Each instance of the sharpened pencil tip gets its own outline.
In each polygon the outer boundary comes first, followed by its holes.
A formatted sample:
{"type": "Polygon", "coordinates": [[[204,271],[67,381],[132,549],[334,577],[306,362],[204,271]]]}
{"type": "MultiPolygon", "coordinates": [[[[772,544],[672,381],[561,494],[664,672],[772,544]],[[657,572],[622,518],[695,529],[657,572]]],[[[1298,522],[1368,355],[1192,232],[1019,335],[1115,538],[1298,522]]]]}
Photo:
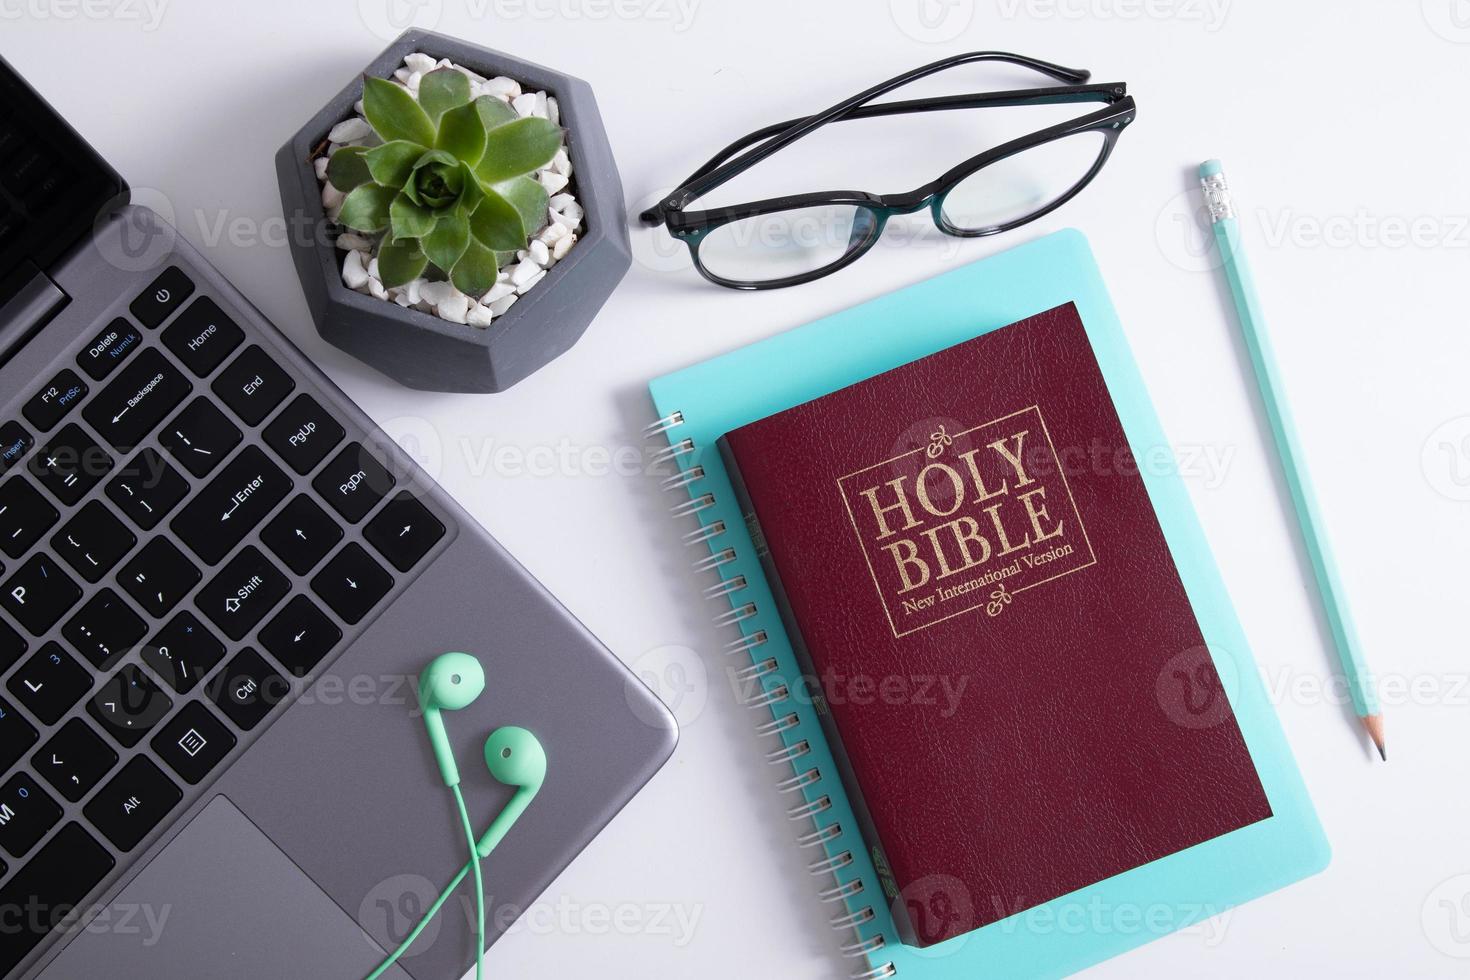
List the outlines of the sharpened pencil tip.
{"type": "Polygon", "coordinates": [[[1384,732],[1383,718],[1381,714],[1374,714],[1360,717],[1364,727],[1378,751],[1382,761],[1386,761],[1386,750],[1384,732]]]}

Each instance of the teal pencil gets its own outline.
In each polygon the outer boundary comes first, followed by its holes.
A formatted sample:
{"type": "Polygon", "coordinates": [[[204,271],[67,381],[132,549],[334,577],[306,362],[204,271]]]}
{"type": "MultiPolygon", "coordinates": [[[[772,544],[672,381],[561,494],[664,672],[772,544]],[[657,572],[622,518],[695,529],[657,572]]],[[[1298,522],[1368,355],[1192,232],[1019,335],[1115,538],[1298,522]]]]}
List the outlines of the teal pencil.
{"type": "Polygon", "coordinates": [[[1208,160],[1198,168],[1225,274],[1235,303],[1241,327],[1258,382],[1267,418],[1275,439],[1284,475],[1301,525],[1303,537],[1355,709],[1381,757],[1386,761],[1383,720],[1375,689],[1353,621],[1316,502],[1267,333],[1255,287],[1241,241],[1239,223],[1219,160],[1208,160]]]}

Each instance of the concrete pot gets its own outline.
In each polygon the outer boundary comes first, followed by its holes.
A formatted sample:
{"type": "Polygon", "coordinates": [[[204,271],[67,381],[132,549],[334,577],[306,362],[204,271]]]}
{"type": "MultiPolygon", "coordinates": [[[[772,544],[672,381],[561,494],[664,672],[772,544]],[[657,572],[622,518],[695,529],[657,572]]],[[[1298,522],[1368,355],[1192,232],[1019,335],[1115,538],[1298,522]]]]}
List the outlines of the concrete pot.
{"type": "Polygon", "coordinates": [[[452,61],[487,77],[506,75],[533,91],[543,90],[557,99],[573,171],[573,190],[585,213],[579,240],[542,280],[486,328],[458,324],[346,288],[339,273],[345,252],[333,245],[338,228],[326,218],[313,162],[333,125],[349,116],[362,92],[362,76],[357,77],[306,123],[276,154],[276,168],[294,261],[318,332],[327,341],[411,389],[476,393],[504,391],[566,351],[578,340],[630,266],[631,255],[621,182],[591,87],[580,79],[492,50],[429,31],[407,30],[362,70],[365,75],[389,78],[407,54],[417,51],[452,61]]]}

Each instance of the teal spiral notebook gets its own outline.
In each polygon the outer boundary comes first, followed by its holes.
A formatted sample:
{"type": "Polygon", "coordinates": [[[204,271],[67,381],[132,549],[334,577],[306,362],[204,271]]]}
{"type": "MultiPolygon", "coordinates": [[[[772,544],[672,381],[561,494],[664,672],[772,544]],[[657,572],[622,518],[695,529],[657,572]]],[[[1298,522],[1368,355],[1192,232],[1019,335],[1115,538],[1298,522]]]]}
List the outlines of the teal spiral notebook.
{"type": "Polygon", "coordinates": [[[666,487],[688,495],[673,510],[700,523],[683,537],[699,570],[717,570],[723,582],[709,591],[724,603],[716,621],[740,630],[730,655],[748,658],[749,702],[760,714],[761,731],[774,741],[770,758],[787,770],[779,781],[800,841],[810,849],[817,899],[831,904],[833,926],[852,933],[842,951],[856,962],[851,975],[861,980],[1062,977],[1313,874],[1327,866],[1330,851],[1180,478],[1163,466],[1142,466],[1144,482],[1271,807],[1271,817],[1091,885],[925,949],[903,945],[810,699],[791,695],[801,673],[715,443],[724,432],[1069,301],[1076,305],[1136,459],[1158,460],[1169,449],[1084,236],[1068,229],[654,381],[649,387],[659,419],[648,432],[669,442],[660,455],[678,465],[666,487]]]}

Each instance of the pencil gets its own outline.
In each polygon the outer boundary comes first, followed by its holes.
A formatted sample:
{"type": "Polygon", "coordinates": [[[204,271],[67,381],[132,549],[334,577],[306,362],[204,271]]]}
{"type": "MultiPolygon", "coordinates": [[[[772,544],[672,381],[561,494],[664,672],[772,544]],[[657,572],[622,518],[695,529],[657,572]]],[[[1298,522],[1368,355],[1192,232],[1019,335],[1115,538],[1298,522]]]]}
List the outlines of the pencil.
{"type": "Polygon", "coordinates": [[[1353,621],[1316,502],[1266,330],[1265,323],[1241,240],[1239,223],[1220,162],[1210,159],[1199,166],[1199,174],[1222,263],[1278,453],[1335,645],[1356,713],[1381,758],[1386,761],[1383,718],[1370,672],[1353,621]]]}

